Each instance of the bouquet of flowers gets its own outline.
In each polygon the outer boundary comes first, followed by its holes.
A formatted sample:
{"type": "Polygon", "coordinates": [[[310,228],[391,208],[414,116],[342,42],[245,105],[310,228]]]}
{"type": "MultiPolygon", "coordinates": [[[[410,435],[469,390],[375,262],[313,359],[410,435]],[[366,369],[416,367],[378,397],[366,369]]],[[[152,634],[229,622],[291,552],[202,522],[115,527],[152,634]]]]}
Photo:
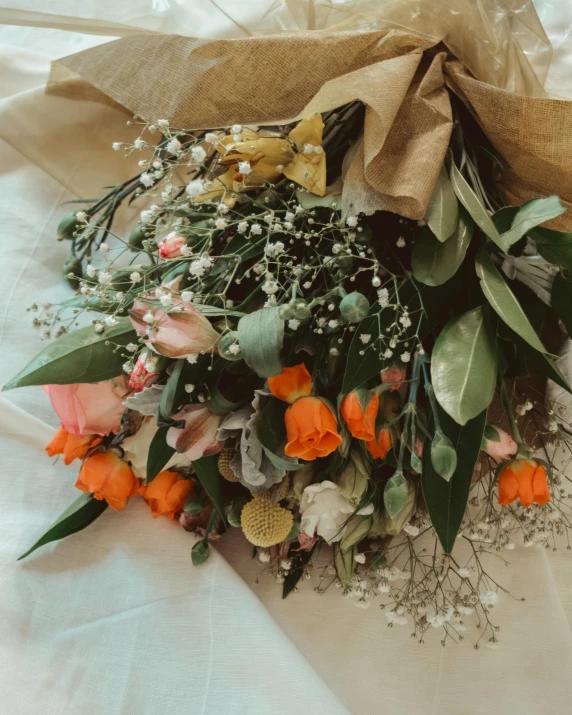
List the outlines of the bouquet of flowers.
{"type": "Polygon", "coordinates": [[[45,451],[80,464],[75,484],[82,494],[29,551],[85,528],[108,508],[123,511],[130,499],[144,498],[154,517],[169,517],[197,536],[191,554],[195,566],[208,559],[210,544],[230,528],[240,529],[287,596],[310,571],[319,551],[327,555],[318,590],[333,582],[361,606],[379,598],[389,625],[412,624],[419,639],[432,626],[457,641],[470,614],[476,611],[483,639],[497,642],[489,612],[502,588],[486,571],[485,554],[514,548],[517,534],[527,542],[549,545],[572,524],[566,490],[549,445],[556,435],[566,441],[566,409],[547,403],[534,378],[548,378],[565,392],[572,391],[554,360],[560,345],[558,322],[572,330],[572,235],[541,226],[567,210],[555,194],[511,206],[498,180],[505,163],[462,100],[442,86],[453,113],[439,161],[431,161],[428,200],[416,219],[410,203],[365,207],[356,190],[356,166],[369,168],[371,108],[356,99],[279,124],[235,123],[221,129],[181,129],[170,119],[132,119],[133,141],[114,143],[113,150],[139,156],[140,173],[62,218],[57,237],[71,246],[63,273],[77,294],[60,305],[32,306],[34,324],[52,341],[4,388],[43,385],[62,424],[45,451]],[[115,231],[116,214],[126,204],[140,206],[140,219],[127,236],[115,231]]]}

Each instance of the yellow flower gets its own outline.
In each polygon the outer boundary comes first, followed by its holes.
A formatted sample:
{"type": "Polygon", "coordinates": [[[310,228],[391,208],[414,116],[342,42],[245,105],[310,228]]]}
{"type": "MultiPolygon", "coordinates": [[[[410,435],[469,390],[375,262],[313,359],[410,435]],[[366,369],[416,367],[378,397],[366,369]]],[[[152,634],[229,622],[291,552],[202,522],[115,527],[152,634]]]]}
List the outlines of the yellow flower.
{"type": "Polygon", "coordinates": [[[230,135],[222,139],[217,146],[219,152],[224,152],[218,163],[229,168],[215,179],[208,191],[193,199],[193,202],[211,201],[223,195],[225,203],[231,208],[235,202],[235,193],[262,186],[265,182],[274,183],[283,175],[313,193],[322,196],[326,193],[326,157],[321,145],[324,125],[320,114],[316,113],[308,119],[303,120],[289,133],[288,138],[262,136],[251,130],[241,130],[241,141],[235,141],[234,136],[230,135]]]}

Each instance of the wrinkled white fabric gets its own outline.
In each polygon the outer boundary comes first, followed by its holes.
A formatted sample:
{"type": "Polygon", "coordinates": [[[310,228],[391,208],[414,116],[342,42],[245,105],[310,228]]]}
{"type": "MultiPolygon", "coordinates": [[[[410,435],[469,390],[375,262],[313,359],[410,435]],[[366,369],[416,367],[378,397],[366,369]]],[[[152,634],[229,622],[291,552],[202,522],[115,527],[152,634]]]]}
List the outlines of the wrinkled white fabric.
{"type": "MultiPolygon", "coordinates": [[[[549,554],[537,547],[506,552],[511,568],[499,564],[494,573],[515,598],[502,594],[493,614],[500,626],[500,650],[472,649],[473,634],[468,634],[467,644],[440,646],[438,633],[429,632],[424,646],[409,637],[410,626],[389,628],[380,609],[358,610],[332,586],[324,595],[315,594],[310,581],[283,602],[279,586],[250,558],[251,549],[236,530],[220,542],[208,562],[196,569],[189,562],[193,537],[165,518],[153,519],[147,506],[136,497],[121,514],[109,510],[85,531],[39,551],[23,563],[15,561],[75,498],[76,466],[54,465],[42,450],[57,425],[46,396],[39,388],[23,388],[0,397],[0,712],[12,715],[153,715],[157,713],[223,715],[289,715],[300,712],[333,715],[546,715],[570,712],[572,653],[572,556],[567,552],[549,554]]],[[[29,28],[0,29],[0,211],[0,384],[8,381],[42,346],[26,308],[34,301],[56,301],[72,294],[60,277],[68,246],[55,240],[56,226],[73,194],[97,196],[99,188],[130,172],[109,146],[127,132],[124,115],[104,107],[43,96],[49,58],[81,49],[103,39],[29,28]]]]}

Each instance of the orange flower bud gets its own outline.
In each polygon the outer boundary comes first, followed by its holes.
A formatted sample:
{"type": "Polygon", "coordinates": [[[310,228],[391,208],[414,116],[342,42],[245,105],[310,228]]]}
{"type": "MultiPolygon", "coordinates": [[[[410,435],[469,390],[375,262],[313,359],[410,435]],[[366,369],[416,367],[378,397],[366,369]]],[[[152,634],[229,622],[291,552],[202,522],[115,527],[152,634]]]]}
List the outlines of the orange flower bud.
{"type": "Polygon", "coordinates": [[[550,502],[550,492],[548,486],[546,469],[542,464],[533,459],[515,459],[503,467],[498,477],[498,488],[499,492],[498,503],[502,505],[507,505],[519,498],[523,507],[529,507],[532,503],[543,504],[550,502]]]}
{"type": "Polygon", "coordinates": [[[89,450],[102,442],[102,437],[98,435],[92,435],[78,436],[70,434],[61,426],[45,449],[49,457],[61,454],[64,454],[64,464],[69,465],[74,459],[83,459],[89,450]]]}
{"type": "Polygon", "coordinates": [[[342,438],[337,431],[337,424],[335,416],[327,405],[317,397],[302,397],[286,410],[285,421],[287,436],[287,443],[284,450],[286,455],[310,461],[320,457],[324,457],[335,451],[342,442],[342,438]]]}
{"type": "Polygon", "coordinates": [[[376,393],[370,398],[364,411],[357,392],[353,391],[342,399],[340,410],[344,419],[352,436],[360,440],[371,441],[375,439],[375,423],[379,407],[379,397],[376,393]]]}
{"type": "Polygon", "coordinates": [[[109,506],[116,510],[123,510],[126,505],[126,500],[132,497],[137,493],[138,481],[127,463],[121,459],[112,451],[92,455],[84,461],[76,482],[76,487],[85,492],[92,492],[95,498],[99,500],[106,500],[109,506]]]}
{"type": "Polygon", "coordinates": [[[268,378],[268,385],[273,395],[277,398],[291,404],[301,397],[305,397],[311,395],[311,376],[305,365],[302,363],[292,367],[288,367],[284,368],[281,374],[274,377],[268,378]]]}
{"type": "Polygon", "coordinates": [[[151,508],[153,517],[157,517],[161,515],[165,515],[174,520],[176,513],[182,510],[186,500],[193,493],[193,484],[191,480],[182,478],[176,471],[164,470],[157,475],[148,485],[142,484],[139,489],[139,493],[145,500],[151,508]]]}
{"type": "Polygon", "coordinates": [[[367,442],[367,448],[371,455],[376,459],[384,459],[391,448],[392,444],[391,432],[388,428],[384,428],[379,431],[376,439],[367,442]]]}

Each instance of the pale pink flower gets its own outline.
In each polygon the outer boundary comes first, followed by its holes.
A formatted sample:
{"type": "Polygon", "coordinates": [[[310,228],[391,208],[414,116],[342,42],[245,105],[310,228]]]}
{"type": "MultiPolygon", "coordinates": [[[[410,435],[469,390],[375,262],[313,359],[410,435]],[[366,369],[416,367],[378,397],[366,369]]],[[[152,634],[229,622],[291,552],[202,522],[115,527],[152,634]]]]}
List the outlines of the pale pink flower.
{"type": "Polygon", "coordinates": [[[135,392],[139,392],[155,383],[159,379],[160,374],[156,369],[158,359],[150,356],[144,351],[138,358],[134,368],[129,377],[129,385],[135,392]]]}
{"type": "Polygon", "coordinates": [[[185,407],[179,412],[173,415],[173,420],[185,420],[185,427],[181,429],[172,427],[168,430],[166,440],[168,445],[176,449],[178,453],[183,453],[191,462],[203,457],[217,453],[222,449],[224,442],[217,440],[216,435],[223,417],[214,414],[204,404],[192,404],[185,407]]]}
{"type": "Polygon", "coordinates": [[[181,249],[185,244],[185,238],[175,232],[171,232],[158,244],[159,254],[160,258],[168,259],[182,256],[181,249]]]}
{"type": "Polygon", "coordinates": [[[485,452],[499,463],[512,457],[516,454],[518,447],[516,443],[508,433],[498,427],[493,427],[497,432],[499,437],[499,441],[486,440],[485,452]]]}
{"type": "Polygon", "coordinates": [[[304,532],[300,532],[298,536],[299,548],[292,550],[295,551],[310,551],[317,541],[318,537],[316,536],[312,537],[304,532]]]}
{"type": "Polygon", "coordinates": [[[393,385],[388,389],[391,391],[399,390],[406,376],[406,368],[398,363],[394,363],[382,371],[380,376],[382,383],[393,385]]]}
{"type": "Polygon", "coordinates": [[[172,309],[168,311],[154,307],[140,301],[136,301],[130,313],[132,324],[139,335],[147,337],[146,343],[147,347],[159,354],[172,358],[177,358],[192,354],[216,352],[218,342],[220,335],[212,326],[207,318],[195,309],[190,303],[180,302],[172,309]]]}
{"type": "Polygon", "coordinates": [[[121,376],[110,380],[97,383],[85,383],[61,385],[46,385],[42,387],[49,396],[53,408],[60,420],[63,428],[69,433],[77,436],[81,436],[94,434],[103,435],[119,431],[122,417],[125,411],[123,401],[129,392],[127,376],[121,376]]]}

